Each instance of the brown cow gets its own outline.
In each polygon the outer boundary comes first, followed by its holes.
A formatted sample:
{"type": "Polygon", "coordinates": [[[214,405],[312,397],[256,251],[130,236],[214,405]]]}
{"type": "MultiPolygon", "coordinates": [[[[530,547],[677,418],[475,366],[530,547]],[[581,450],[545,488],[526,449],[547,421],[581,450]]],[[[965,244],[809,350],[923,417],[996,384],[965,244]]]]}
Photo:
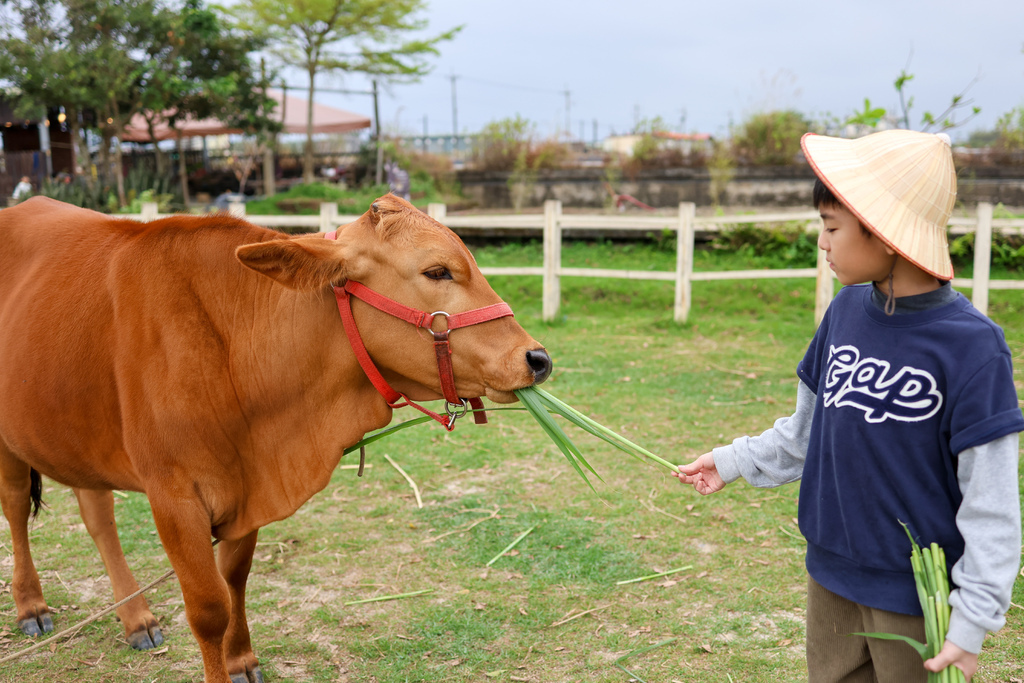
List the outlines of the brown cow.
{"type": "MultiPolygon", "coordinates": [[[[289,238],[230,217],[172,217],[145,224],[110,217],[39,197],[0,212],[0,501],[11,528],[15,560],[13,586],[19,625],[28,633],[53,629],[29,550],[27,524],[40,473],[75,489],[88,530],[96,541],[118,597],[136,587],[121,552],[113,521],[112,488],[146,492],[160,538],[180,581],[189,623],[201,650],[206,683],[262,681],[245,619],[244,592],[259,527],[287,517],[327,484],[345,448],[391,420],[392,408],[367,378],[347,340],[331,285],[357,282],[415,309],[459,313],[500,303],[458,236],[399,198],[386,195],[357,221],[341,228],[333,241],[316,234],[289,238]],[[215,554],[210,536],[222,540],[215,554]]],[[[552,369],[547,353],[509,316],[451,331],[452,362],[458,396],[514,402],[514,390],[544,380],[552,369]]],[[[442,390],[433,348],[425,331],[356,300],[351,308],[367,350],[386,381],[410,400],[438,399],[442,390]]],[[[156,621],[140,599],[119,612],[132,644],[145,646],[160,638],[156,621]]]]}

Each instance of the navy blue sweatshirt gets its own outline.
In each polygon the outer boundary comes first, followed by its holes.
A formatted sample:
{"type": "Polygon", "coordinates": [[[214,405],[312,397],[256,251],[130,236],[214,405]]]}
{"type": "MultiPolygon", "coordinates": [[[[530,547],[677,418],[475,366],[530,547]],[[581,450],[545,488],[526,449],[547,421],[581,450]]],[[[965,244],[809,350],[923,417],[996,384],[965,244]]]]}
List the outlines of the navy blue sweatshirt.
{"type": "Polygon", "coordinates": [[[957,479],[957,453],[1024,429],[1024,423],[1013,382],[1011,356],[1000,328],[979,312],[960,294],[938,308],[889,317],[871,302],[871,285],[844,287],[832,303],[796,372],[816,397],[800,491],[799,524],[808,542],[807,569],[816,581],[833,592],[864,605],[907,614],[921,614],[909,562],[910,543],[897,520],[906,522],[920,544],[936,542],[944,548],[950,567],[962,556],[964,543],[955,523],[962,497],[957,479]]]}

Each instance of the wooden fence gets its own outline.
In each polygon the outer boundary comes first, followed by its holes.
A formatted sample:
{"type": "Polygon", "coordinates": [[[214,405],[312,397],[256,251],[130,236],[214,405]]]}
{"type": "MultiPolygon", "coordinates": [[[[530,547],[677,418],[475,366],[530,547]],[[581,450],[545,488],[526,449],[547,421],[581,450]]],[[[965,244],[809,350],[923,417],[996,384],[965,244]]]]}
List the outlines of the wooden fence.
{"type": "MultiPolygon", "coordinates": [[[[735,224],[800,222],[808,230],[818,231],[820,219],[816,211],[778,212],[745,215],[696,217],[694,203],[681,202],[677,213],[667,216],[639,215],[635,216],[563,214],[559,200],[545,201],[543,214],[447,216],[445,204],[429,204],[427,214],[448,226],[462,230],[505,228],[535,230],[543,236],[543,262],[540,266],[481,268],[485,275],[539,276],[543,278],[542,297],[542,315],[545,321],[556,319],[560,305],[561,277],[586,277],[673,281],[675,290],[674,320],[685,323],[689,315],[692,301],[692,283],[701,281],[794,278],[816,278],[815,324],[819,323],[834,294],[834,276],[819,249],[816,268],[740,270],[736,271],[693,271],[694,238],[699,225],[703,231],[714,232],[735,224]],[[676,268],[672,271],[619,270],[596,268],[568,268],[561,265],[562,232],[569,229],[631,231],[642,233],[671,231],[677,234],[676,268]]],[[[995,228],[1009,234],[1024,234],[1024,219],[993,219],[993,205],[980,202],[975,217],[951,219],[949,228],[952,236],[975,232],[974,278],[954,278],[953,285],[958,288],[971,288],[974,307],[987,314],[990,290],[1024,288],[1024,280],[990,280],[992,233],[995,228]]],[[[337,204],[323,202],[319,216],[251,216],[245,214],[245,204],[231,204],[230,212],[264,227],[296,227],[325,232],[358,219],[357,215],[339,214],[337,204]]],[[[161,217],[155,204],[144,204],[142,213],[126,217],[147,221],[161,217]]]]}

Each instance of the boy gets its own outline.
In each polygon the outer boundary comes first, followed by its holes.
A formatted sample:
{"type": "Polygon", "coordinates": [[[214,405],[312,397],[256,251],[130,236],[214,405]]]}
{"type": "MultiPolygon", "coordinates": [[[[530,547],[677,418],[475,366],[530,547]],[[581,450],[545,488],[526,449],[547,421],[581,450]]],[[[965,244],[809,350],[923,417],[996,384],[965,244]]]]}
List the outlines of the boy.
{"type": "Polygon", "coordinates": [[[797,369],[799,382],[796,411],[757,437],[741,437],[679,468],[678,478],[705,496],[742,477],[756,487],[772,487],[800,479],[799,524],[808,545],[807,663],[810,681],[925,681],[928,672],[955,665],[971,680],[986,632],[1001,629],[1020,559],[1021,525],[1018,485],[1018,433],[1024,426],[1013,381],[1010,353],[1001,330],[951,287],[952,269],[944,231],[955,201],[956,183],[948,137],[895,129],[852,140],[806,134],[801,144],[817,178],[813,197],[824,223],[818,243],[842,285],[797,369]],[[903,521],[922,545],[938,542],[952,567],[951,618],[946,642],[940,653],[924,663],[905,643],[846,635],[853,632],[894,632],[926,640],[909,558],[911,546],[899,522],[903,521]]]}

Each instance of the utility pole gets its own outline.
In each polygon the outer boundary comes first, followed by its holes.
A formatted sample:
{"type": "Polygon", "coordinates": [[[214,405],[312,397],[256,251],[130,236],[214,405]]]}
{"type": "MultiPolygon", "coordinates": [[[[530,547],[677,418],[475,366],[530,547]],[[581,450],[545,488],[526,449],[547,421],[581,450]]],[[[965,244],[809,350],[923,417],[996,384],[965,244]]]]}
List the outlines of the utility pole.
{"type": "Polygon", "coordinates": [[[565,131],[567,139],[571,140],[571,119],[570,115],[571,103],[571,94],[567,84],[564,91],[565,97],[565,119],[566,123],[565,127],[565,131]]]}
{"type": "Polygon", "coordinates": [[[459,152],[459,134],[457,114],[457,107],[456,84],[457,77],[454,73],[450,76],[451,82],[452,112],[452,158],[455,159],[461,158],[459,152]]]}
{"type": "Polygon", "coordinates": [[[374,119],[376,146],[376,159],[375,184],[380,185],[383,180],[382,171],[383,173],[383,149],[381,143],[381,135],[379,111],[378,83],[375,78],[372,82],[372,90],[374,106],[374,119]]]}
{"type": "Polygon", "coordinates": [[[451,83],[452,111],[452,128],[453,134],[457,139],[458,134],[457,111],[456,82],[457,76],[453,73],[450,77],[451,83]]]}

